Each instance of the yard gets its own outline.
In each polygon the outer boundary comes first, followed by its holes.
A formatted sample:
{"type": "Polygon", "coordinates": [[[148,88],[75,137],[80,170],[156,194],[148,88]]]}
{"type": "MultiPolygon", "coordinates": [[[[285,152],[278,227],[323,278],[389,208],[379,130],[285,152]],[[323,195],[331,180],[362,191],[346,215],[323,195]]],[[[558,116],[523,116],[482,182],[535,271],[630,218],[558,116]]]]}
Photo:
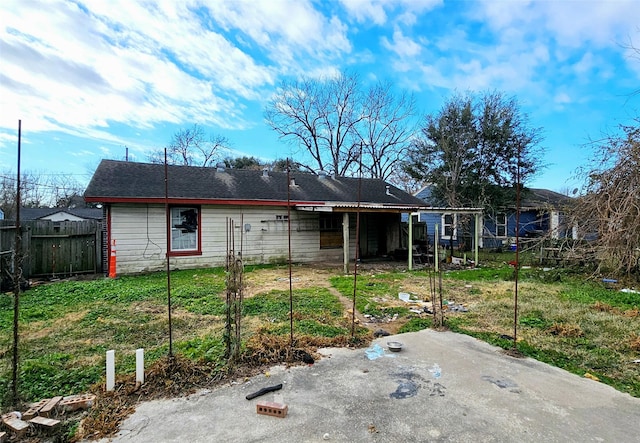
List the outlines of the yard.
{"type": "MultiPolygon", "coordinates": [[[[118,383],[129,383],[135,368],[135,349],[145,348],[147,373],[171,375],[163,365],[169,349],[166,281],[165,273],[81,281],[64,281],[37,285],[20,296],[20,393],[27,403],[56,395],[68,395],[102,390],[106,350],[115,349],[118,383]]],[[[521,353],[583,376],[587,374],[640,398],[640,294],[606,287],[571,271],[531,267],[520,271],[517,346],[521,353]]],[[[243,373],[264,369],[269,364],[282,359],[296,360],[298,353],[290,353],[289,272],[287,266],[246,267],[242,327],[242,359],[231,369],[224,360],[225,302],[225,272],[222,268],[178,271],[171,274],[173,350],[189,374],[203,374],[195,381],[172,385],[173,381],[161,382],[169,396],[243,373]]],[[[360,266],[357,281],[355,338],[351,334],[353,275],[343,275],[339,268],[294,266],[292,271],[294,340],[296,348],[312,353],[319,346],[366,346],[373,334],[381,329],[394,334],[433,326],[433,315],[415,312],[417,305],[399,300],[398,293],[404,292],[421,302],[431,296],[433,284],[426,269],[410,271],[397,267],[373,263],[360,266]]],[[[513,268],[499,259],[491,266],[442,273],[442,294],[445,301],[466,307],[466,312],[445,312],[445,328],[468,334],[510,350],[513,344],[513,268]]],[[[1,397],[5,406],[9,403],[8,382],[11,378],[13,301],[11,293],[0,295],[0,353],[1,397]]],[[[135,397],[140,399],[163,394],[141,390],[135,397]]],[[[69,425],[67,432],[73,433],[75,425],[69,425]]]]}

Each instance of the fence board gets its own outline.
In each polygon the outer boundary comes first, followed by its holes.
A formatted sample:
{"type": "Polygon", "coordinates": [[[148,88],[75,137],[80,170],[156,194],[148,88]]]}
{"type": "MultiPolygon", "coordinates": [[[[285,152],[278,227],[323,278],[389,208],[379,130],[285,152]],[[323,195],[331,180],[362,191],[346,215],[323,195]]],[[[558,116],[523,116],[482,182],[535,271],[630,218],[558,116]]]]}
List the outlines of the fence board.
{"type": "MultiPolygon", "coordinates": [[[[23,274],[25,278],[40,276],[50,276],[55,277],[73,275],[81,273],[93,273],[100,272],[102,267],[99,260],[103,237],[103,226],[101,222],[96,220],[54,222],[45,220],[22,222],[22,249],[24,254],[23,267],[23,274]]],[[[4,220],[0,222],[0,281],[6,285],[6,277],[11,275],[12,265],[13,249],[15,241],[15,223],[4,220]]]]}

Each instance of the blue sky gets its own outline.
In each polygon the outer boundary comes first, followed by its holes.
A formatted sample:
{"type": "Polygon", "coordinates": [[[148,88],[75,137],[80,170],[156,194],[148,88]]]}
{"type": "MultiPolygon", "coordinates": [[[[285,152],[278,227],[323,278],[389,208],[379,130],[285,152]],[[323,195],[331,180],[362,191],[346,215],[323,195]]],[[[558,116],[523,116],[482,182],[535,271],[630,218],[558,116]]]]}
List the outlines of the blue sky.
{"type": "Polygon", "coordinates": [[[0,8],[0,171],[16,169],[18,119],[22,120],[22,170],[72,175],[85,184],[101,158],[124,159],[126,146],[131,160],[146,161],[149,151],[167,145],[175,131],[200,123],[208,133],[224,135],[232,142],[233,156],[246,155],[269,159],[291,156],[293,148],[276,137],[263,121],[264,106],[282,80],[331,75],[344,70],[356,71],[365,84],[390,80],[399,89],[415,94],[421,115],[436,112],[453,92],[497,90],[516,97],[532,126],[543,128],[546,169],[527,185],[562,191],[575,187],[574,171],[593,156],[586,144],[640,115],[640,74],[640,54],[628,47],[640,48],[640,8],[636,0],[566,1],[485,0],[479,1],[409,0],[244,0],[143,2],[131,0],[57,1],[3,0],[0,8]]]}

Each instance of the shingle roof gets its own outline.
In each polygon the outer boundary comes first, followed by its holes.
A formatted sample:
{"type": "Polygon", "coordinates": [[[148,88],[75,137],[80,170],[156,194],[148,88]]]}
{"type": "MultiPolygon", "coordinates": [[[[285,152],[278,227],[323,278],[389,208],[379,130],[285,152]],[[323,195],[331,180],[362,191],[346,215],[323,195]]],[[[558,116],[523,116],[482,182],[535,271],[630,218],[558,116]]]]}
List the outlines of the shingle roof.
{"type": "MultiPolygon", "coordinates": [[[[287,202],[287,172],[269,172],[266,177],[263,171],[234,169],[227,169],[220,171],[213,167],[168,166],[169,198],[175,200],[205,200],[213,203],[231,200],[237,200],[259,202],[287,202]]],[[[94,174],[84,194],[86,201],[103,202],[154,200],[161,199],[165,197],[164,165],[107,160],[102,160],[94,174]]],[[[296,184],[290,187],[290,197],[291,202],[318,203],[334,202],[339,203],[358,203],[358,190],[359,182],[358,178],[324,176],[303,172],[291,172],[290,177],[296,184]]],[[[380,179],[362,179],[360,202],[396,206],[425,206],[423,201],[380,179]]]]}
{"type": "Polygon", "coordinates": [[[65,213],[73,215],[80,218],[89,219],[102,219],[103,214],[101,209],[89,208],[21,208],[21,220],[35,220],[40,219],[59,213],[65,213]]]}
{"type": "Polygon", "coordinates": [[[571,203],[572,198],[554,191],[536,188],[530,188],[525,191],[521,206],[523,208],[542,209],[549,207],[559,209],[566,206],[571,203]]]}

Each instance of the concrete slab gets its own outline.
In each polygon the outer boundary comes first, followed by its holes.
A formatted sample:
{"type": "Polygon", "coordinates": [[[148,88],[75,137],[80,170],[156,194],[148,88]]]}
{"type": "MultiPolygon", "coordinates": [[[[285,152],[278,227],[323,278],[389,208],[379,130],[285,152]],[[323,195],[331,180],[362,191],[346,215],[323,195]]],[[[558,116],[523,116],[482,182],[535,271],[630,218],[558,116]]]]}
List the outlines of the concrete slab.
{"type": "Polygon", "coordinates": [[[419,332],[380,338],[374,342],[385,349],[383,356],[369,361],[364,349],[323,349],[325,357],[313,365],[290,368],[274,367],[268,377],[261,375],[243,383],[232,384],[210,391],[203,391],[189,397],[143,403],[124,423],[113,442],[325,442],[592,442],[640,442],[640,399],[619,392],[608,386],[533,360],[510,357],[497,348],[467,336],[452,333],[425,330],[419,332]],[[271,401],[286,404],[289,411],[285,419],[256,414],[257,401],[271,401]],[[283,389],[249,401],[244,398],[248,393],[283,382],[283,389]],[[386,341],[400,341],[404,345],[401,352],[391,353],[386,348],[386,341]]]}

